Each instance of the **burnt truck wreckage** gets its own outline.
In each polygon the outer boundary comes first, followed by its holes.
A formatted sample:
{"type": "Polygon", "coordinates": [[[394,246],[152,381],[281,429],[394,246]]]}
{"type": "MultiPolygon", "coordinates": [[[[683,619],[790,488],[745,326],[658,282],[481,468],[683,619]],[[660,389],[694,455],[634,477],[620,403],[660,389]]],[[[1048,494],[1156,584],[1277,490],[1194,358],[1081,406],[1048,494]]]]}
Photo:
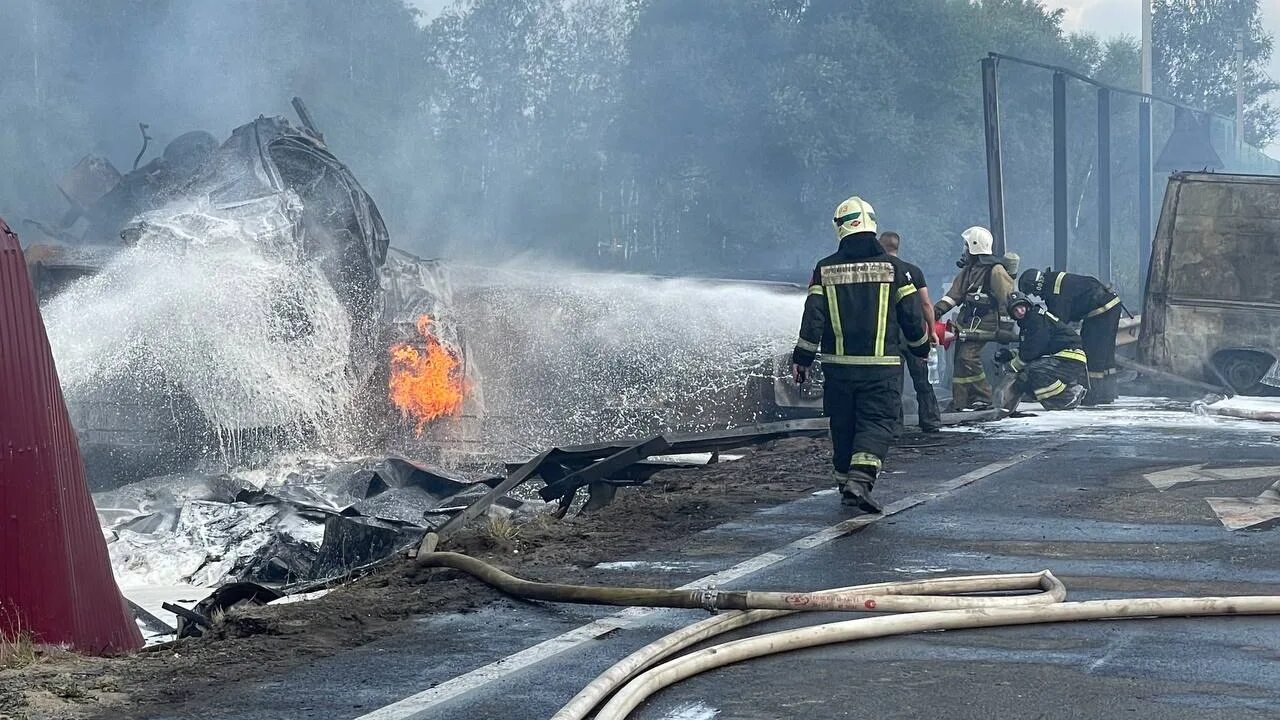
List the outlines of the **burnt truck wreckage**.
{"type": "MultiPolygon", "coordinates": [[[[55,225],[27,222],[53,242],[33,244],[26,253],[29,274],[47,314],[92,283],[105,283],[96,299],[129,292],[125,286],[168,261],[178,267],[219,242],[215,263],[247,248],[256,263],[225,269],[230,281],[217,290],[236,293],[236,273],[281,267],[292,272],[252,280],[268,322],[258,352],[307,355],[309,337],[337,333],[344,355],[328,357],[331,386],[350,390],[346,411],[360,419],[345,422],[346,445],[385,447],[384,437],[404,428],[387,396],[392,347],[423,347],[420,318],[447,316],[448,285],[440,264],[394,250],[377,206],[348,168],[331,153],[298,100],[304,128],[279,117],[261,117],[235,129],[223,144],[201,131],[178,136],[156,159],[122,176],[103,158],[85,157],[58,186],[73,208],[55,225]],[[306,291],[329,297],[329,317],[319,316],[306,291]]],[[[284,584],[336,576],[402,548],[486,487],[395,456],[304,462],[264,469],[273,452],[291,447],[314,448],[319,442],[318,414],[294,418],[251,388],[228,401],[223,391],[256,379],[251,367],[216,367],[211,390],[171,372],[161,358],[181,342],[195,342],[192,354],[209,354],[208,337],[149,338],[142,323],[111,371],[65,393],[117,574],[123,586],[189,583],[207,588],[234,579],[284,584]],[[254,470],[226,470],[247,458],[254,470]]],[[[460,341],[449,324],[432,327],[431,343],[461,357],[460,341]]],[[[74,352],[59,364],[65,389],[76,366],[74,352]]],[[[170,309],[199,316],[200,305],[170,309]]],[[[509,511],[521,508],[520,500],[503,500],[509,511]]],[[[222,318],[234,330],[236,317],[222,318]]]]}
{"type": "MultiPolygon", "coordinates": [[[[261,117],[235,129],[221,145],[203,131],[179,136],[157,158],[123,175],[102,158],[86,157],[58,185],[73,208],[57,224],[26,223],[48,238],[27,248],[28,268],[47,315],[94,283],[111,283],[90,299],[105,299],[165,262],[180,268],[213,241],[251,246],[255,253],[314,273],[317,286],[335,296],[349,324],[335,324],[317,316],[298,287],[286,282],[270,285],[261,300],[271,321],[260,352],[307,352],[306,339],[340,329],[345,335],[342,373],[355,390],[346,446],[373,448],[372,456],[298,457],[282,451],[320,447],[312,417],[297,422],[250,392],[233,404],[155,361],[175,346],[145,339],[124,355],[120,371],[66,394],[116,571],[123,587],[189,584],[205,588],[242,580],[295,589],[341,577],[416,543],[424,532],[455,518],[454,527],[481,514],[534,512],[545,503],[504,497],[514,478],[538,477],[557,486],[553,495],[565,510],[580,486],[590,489],[592,508],[612,497],[612,487],[642,482],[656,470],[717,460],[716,451],[795,434],[821,433],[819,425],[750,426],[778,416],[773,358],[758,355],[759,335],[746,345],[744,365],[731,368],[712,405],[741,414],[718,413],[717,427],[749,425],[736,433],[696,426],[694,435],[663,435],[661,442],[615,440],[592,446],[562,445],[519,473],[470,483],[441,469],[386,453],[391,435],[415,429],[394,399],[396,350],[445,348],[466,392],[465,402],[450,406],[451,421],[416,427],[419,443],[466,445],[468,432],[498,432],[515,405],[487,415],[478,370],[463,342],[461,325],[473,325],[479,360],[502,366],[503,324],[487,310],[493,281],[465,280],[468,273],[490,277],[483,269],[460,269],[464,286],[455,291],[444,265],[391,248],[389,234],[374,201],[331,150],[297,101],[303,128],[279,117],[261,117]],[[710,459],[644,460],[660,447],[687,452],[713,451],[710,459]],[[152,254],[131,258],[140,274],[121,273],[121,259],[142,249],[152,254]],[[743,413],[742,401],[760,401],[761,408],[743,413]]],[[[655,417],[631,424],[592,425],[594,433],[626,438],[692,423],[670,399],[655,417]]],[[[605,359],[589,375],[603,385],[584,397],[607,404],[614,380],[637,380],[605,359]]],[[[547,295],[535,277],[506,295],[537,308],[547,295]]],[[[171,309],[162,285],[159,304],[168,312],[200,315],[200,305],[171,309]]],[[[803,296],[803,288],[769,287],[770,299],[803,296]]],[[[65,389],[75,358],[58,359],[65,389]]],[[[538,393],[564,393],[552,383],[538,393]]],[[[499,380],[497,397],[512,390],[499,380]]],[[[604,412],[635,412],[620,405],[604,412]]]]}
{"type": "Polygon", "coordinates": [[[1223,388],[1233,395],[1280,395],[1280,262],[1275,251],[1276,238],[1280,235],[1280,177],[1196,172],[1173,174],[1169,180],[1154,240],[1138,348],[1139,361],[1152,370],[1223,388]]]}
{"type": "MultiPolygon", "coordinates": [[[[375,415],[395,416],[386,405],[387,349],[395,342],[418,342],[413,322],[418,315],[441,312],[447,289],[439,265],[400,252],[388,263],[390,237],[375,203],[344,164],[331,153],[314,127],[296,128],[282,117],[261,117],[235,129],[221,146],[206,132],[193,132],[177,137],[156,159],[122,176],[104,158],[86,157],[58,185],[73,207],[56,227],[28,222],[60,245],[35,245],[27,252],[30,275],[43,303],[55,297],[76,280],[102,272],[119,253],[145,240],[165,242],[179,256],[204,233],[233,230],[270,256],[316,268],[341,303],[347,317],[349,357],[344,371],[375,415]]],[[[90,485],[103,489],[146,469],[171,467],[176,460],[192,459],[217,443],[219,433],[236,432],[245,440],[270,443],[282,418],[255,412],[247,402],[233,412],[215,412],[174,378],[151,378],[153,366],[141,357],[133,371],[85,396],[68,397],[90,468],[90,485]]],[[[292,341],[321,330],[294,285],[283,283],[272,289],[273,337],[287,351],[292,341]]],[[[307,126],[310,121],[299,101],[294,100],[307,126]]],[[[443,339],[456,348],[456,336],[443,339]]]]}

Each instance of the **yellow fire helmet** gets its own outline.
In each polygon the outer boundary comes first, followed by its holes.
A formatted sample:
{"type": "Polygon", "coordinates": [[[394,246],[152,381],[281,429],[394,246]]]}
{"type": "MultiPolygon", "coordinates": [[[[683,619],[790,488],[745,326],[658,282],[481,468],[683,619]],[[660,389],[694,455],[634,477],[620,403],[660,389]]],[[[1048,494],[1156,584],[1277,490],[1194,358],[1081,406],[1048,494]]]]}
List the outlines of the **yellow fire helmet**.
{"type": "Polygon", "coordinates": [[[852,234],[863,232],[877,232],[877,227],[875,211],[870,204],[857,196],[853,196],[841,203],[836,209],[833,221],[836,227],[837,236],[840,240],[852,234]]]}

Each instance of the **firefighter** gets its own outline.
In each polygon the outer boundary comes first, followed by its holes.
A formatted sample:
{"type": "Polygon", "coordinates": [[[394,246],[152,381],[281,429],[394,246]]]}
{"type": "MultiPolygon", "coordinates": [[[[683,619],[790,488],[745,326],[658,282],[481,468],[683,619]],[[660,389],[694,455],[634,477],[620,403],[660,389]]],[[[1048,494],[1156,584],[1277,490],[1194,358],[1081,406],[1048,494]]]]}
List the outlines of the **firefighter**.
{"type": "MultiPolygon", "coordinates": [[[[910,349],[904,336],[900,341],[900,350],[914,387],[917,404],[917,416],[920,430],[927,433],[938,432],[941,426],[939,403],[929,379],[929,367],[928,358],[917,357],[910,349]]],[[[919,292],[927,330],[930,334],[931,345],[937,343],[932,334],[934,326],[933,308],[928,295],[926,279],[919,267],[909,262],[899,260],[907,273],[906,278],[919,292]]],[[[880,244],[888,255],[898,259],[901,242],[900,234],[891,231],[880,234],[880,244]]],[[[903,425],[903,411],[900,404],[898,415],[899,431],[903,425]]]]}
{"type": "Polygon", "coordinates": [[[1032,301],[1023,293],[1015,291],[1008,296],[1007,307],[1020,329],[1019,348],[1017,353],[1004,347],[996,352],[995,361],[1007,365],[1016,373],[1004,409],[1014,410],[1022,397],[1034,397],[1046,410],[1064,410],[1076,408],[1087,393],[1087,361],[1079,334],[1055,315],[1032,301]]]}
{"type": "MultiPolygon", "coordinates": [[[[934,305],[935,316],[941,318],[956,306],[960,307],[957,323],[960,332],[994,339],[998,330],[1000,317],[1005,314],[1005,300],[1014,289],[1014,283],[1001,259],[993,255],[993,237],[985,227],[973,226],[961,233],[966,250],[959,264],[960,271],[943,298],[934,305]]],[[[952,408],[956,410],[989,408],[991,404],[991,388],[985,373],[981,356],[988,339],[963,339],[956,343],[953,365],[952,390],[952,408]]]]}
{"type": "Polygon", "coordinates": [[[842,503],[870,514],[882,511],[870,494],[894,435],[901,399],[902,373],[898,339],[901,331],[911,352],[920,357],[927,357],[930,345],[920,298],[902,262],[885,253],[876,238],[876,217],[870,204],[855,195],[837,206],[833,220],[839,244],[837,252],[819,261],[811,277],[798,340],[793,351],[793,378],[803,384],[815,359],[821,359],[824,376],[823,408],[829,420],[833,449],[834,477],[842,495],[842,503]]]}
{"type": "Polygon", "coordinates": [[[1081,322],[1080,332],[1084,350],[1088,356],[1089,393],[1084,405],[1108,404],[1116,400],[1115,377],[1117,373],[1115,358],[1116,337],[1122,310],[1120,298],[1110,288],[1094,277],[1058,271],[1031,269],[1022,273],[1017,282],[1021,292],[1040,297],[1050,312],[1067,322],[1081,322]]]}

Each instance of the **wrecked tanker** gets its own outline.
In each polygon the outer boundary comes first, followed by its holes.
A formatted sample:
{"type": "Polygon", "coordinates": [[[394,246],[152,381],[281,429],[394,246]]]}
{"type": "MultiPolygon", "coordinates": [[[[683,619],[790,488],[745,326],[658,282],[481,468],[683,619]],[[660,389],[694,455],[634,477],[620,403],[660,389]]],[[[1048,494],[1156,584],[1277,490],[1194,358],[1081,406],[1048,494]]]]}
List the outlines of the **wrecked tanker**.
{"type": "Polygon", "coordinates": [[[122,177],[102,158],[86,158],[59,184],[73,208],[56,227],[33,224],[62,244],[31,247],[29,268],[46,309],[71,408],[95,486],[108,487],[210,455],[240,457],[255,447],[278,448],[300,439],[311,445],[332,425],[360,431],[347,441],[365,443],[396,420],[387,398],[392,350],[443,357],[449,375],[463,374],[456,334],[447,324],[424,325],[423,317],[446,315],[447,283],[439,266],[400,252],[388,263],[389,236],[375,203],[312,128],[296,128],[283,118],[262,117],[235,130],[220,146],[206,133],[188,133],[173,141],[161,156],[122,177]],[[348,422],[351,412],[363,416],[360,423],[348,422]],[[115,330],[101,332],[107,319],[115,330]]]}

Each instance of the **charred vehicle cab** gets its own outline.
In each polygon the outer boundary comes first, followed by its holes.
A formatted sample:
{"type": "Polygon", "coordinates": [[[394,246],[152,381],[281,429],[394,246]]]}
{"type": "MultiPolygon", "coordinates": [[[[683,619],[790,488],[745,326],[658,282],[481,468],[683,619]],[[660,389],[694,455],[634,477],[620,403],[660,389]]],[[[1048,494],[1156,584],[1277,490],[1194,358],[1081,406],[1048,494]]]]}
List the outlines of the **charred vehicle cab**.
{"type": "Polygon", "coordinates": [[[1177,173],[1169,180],[1153,245],[1139,346],[1139,359],[1150,366],[1186,377],[1229,386],[1235,392],[1248,395],[1280,394],[1280,259],[1280,177],[1205,173],[1177,173]]]}

